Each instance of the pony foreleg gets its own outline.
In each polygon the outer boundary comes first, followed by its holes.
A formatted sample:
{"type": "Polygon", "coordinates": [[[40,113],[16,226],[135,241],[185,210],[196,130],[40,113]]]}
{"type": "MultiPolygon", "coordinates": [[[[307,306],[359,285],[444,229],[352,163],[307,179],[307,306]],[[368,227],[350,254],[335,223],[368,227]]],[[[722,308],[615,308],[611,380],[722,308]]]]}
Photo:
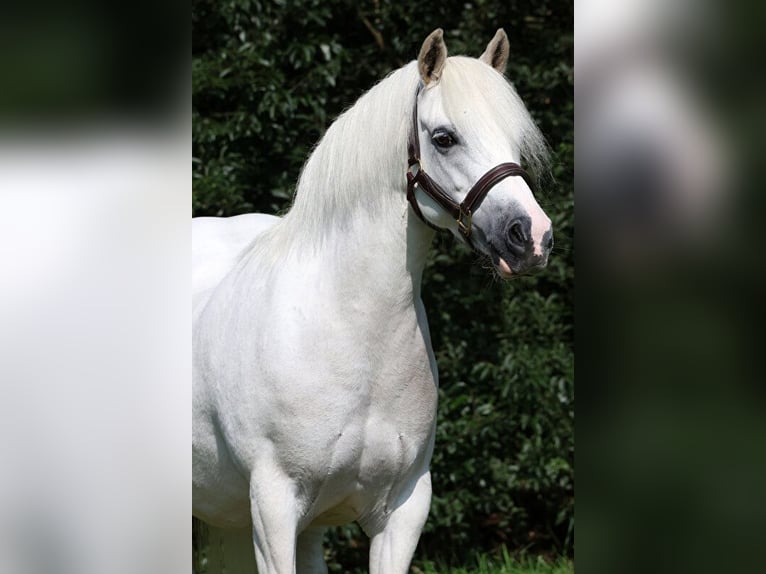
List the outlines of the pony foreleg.
{"type": "Polygon", "coordinates": [[[407,499],[402,502],[389,516],[382,529],[375,533],[369,533],[372,539],[370,554],[370,574],[406,574],[408,570],[423,527],[429,511],[431,498],[431,481],[430,472],[425,472],[417,481],[415,487],[407,499]]]}
{"type": "Polygon", "coordinates": [[[251,475],[250,497],[254,544],[258,574],[296,574],[296,539],[298,518],[297,513],[297,505],[292,482],[271,465],[259,465],[259,470],[251,475]]]}
{"type": "Polygon", "coordinates": [[[323,540],[324,528],[310,528],[298,535],[297,550],[297,574],[327,574],[328,570],[324,559],[323,544],[323,540]]]}

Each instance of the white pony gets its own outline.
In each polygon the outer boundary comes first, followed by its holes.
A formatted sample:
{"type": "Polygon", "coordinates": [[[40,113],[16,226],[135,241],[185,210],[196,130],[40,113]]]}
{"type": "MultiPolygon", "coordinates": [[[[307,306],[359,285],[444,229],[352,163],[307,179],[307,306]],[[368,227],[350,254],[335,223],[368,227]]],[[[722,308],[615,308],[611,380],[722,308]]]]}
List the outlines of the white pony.
{"type": "Polygon", "coordinates": [[[200,218],[193,221],[193,514],[215,528],[251,528],[259,574],[326,572],[321,541],[325,527],[357,521],[371,539],[370,572],[376,574],[406,573],[429,510],[431,491],[429,467],[433,449],[437,399],[437,371],[420,293],[422,272],[434,227],[447,229],[490,257],[502,278],[545,265],[552,243],[550,221],[538,205],[517,166],[523,155],[533,163],[544,155],[544,143],[517,94],[503,77],[509,41],[501,28],[480,58],[448,57],[441,29],[426,38],[418,59],[382,80],[331,126],[303,169],[292,210],[282,218],[258,214],[227,218],[200,218]],[[432,198],[417,171],[425,169],[447,199],[432,198]],[[465,205],[468,191],[479,179],[486,188],[470,210],[465,205]],[[408,138],[410,155],[411,203],[407,200],[408,138]]]}

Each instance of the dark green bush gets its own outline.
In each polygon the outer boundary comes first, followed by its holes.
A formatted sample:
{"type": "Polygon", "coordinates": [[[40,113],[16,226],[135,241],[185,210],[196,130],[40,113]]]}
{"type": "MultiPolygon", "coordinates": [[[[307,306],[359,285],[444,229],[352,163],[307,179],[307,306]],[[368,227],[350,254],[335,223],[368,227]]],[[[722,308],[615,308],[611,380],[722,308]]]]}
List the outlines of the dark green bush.
{"type": "MultiPolygon", "coordinates": [[[[499,284],[472,254],[445,236],[437,239],[425,275],[423,295],[429,315],[441,381],[439,419],[433,467],[434,500],[418,555],[463,560],[468,553],[490,550],[503,544],[532,551],[573,551],[574,500],[573,263],[573,171],[572,3],[530,0],[504,2],[449,0],[431,4],[310,0],[263,2],[257,0],[193,1],[193,206],[195,215],[231,215],[249,211],[282,212],[288,208],[301,165],[332,119],[387,73],[414,58],[424,37],[436,27],[443,27],[450,53],[480,54],[498,27],[506,28],[512,47],[507,73],[551,144],[553,179],[538,194],[538,200],[554,221],[556,244],[548,269],[540,275],[499,284]]],[[[354,526],[332,532],[333,552],[347,566],[364,564],[366,542],[354,526]]]]}

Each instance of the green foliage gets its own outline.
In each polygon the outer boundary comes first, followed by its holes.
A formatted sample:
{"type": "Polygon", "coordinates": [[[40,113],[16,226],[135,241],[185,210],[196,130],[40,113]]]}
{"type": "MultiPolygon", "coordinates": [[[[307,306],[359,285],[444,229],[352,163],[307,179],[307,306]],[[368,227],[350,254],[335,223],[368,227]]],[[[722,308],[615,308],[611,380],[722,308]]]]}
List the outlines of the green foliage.
{"type": "MultiPolygon", "coordinates": [[[[573,420],[574,416],[571,293],[558,290],[551,279],[527,279],[477,290],[483,277],[457,274],[449,268],[430,277],[449,276],[444,282],[431,282],[424,288],[441,378],[437,443],[432,466],[435,489],[431,515],[422,544],[433,554],[448,546],[459,555],[475,547],[489,548],[500,542],[539,548],[552,545],[561,550],[571,550],[573,503],[573,420]]],[[[452,263],[446,254],[436,258],[435,268],[452,263]]]]}
{"type": "MultiPolygon", "coordinates": [[[[572,4],[555,0],[447,0],[432,4],[331,0],[231,1],[193,0],[193,207],[195,215],[231,215],[249,211],[284,212],[288,207],[303,162],[333,118],[389,72],[415,57],[425,35],[442,26],[450,53],[480,54],[498,27],[505,27],[512,46],[507,73],[551,144],[553,178],[538,194],[538,200],[554,221],[556,244],[548,269],[540,275],[500,284],[467,250],[446,236],[437,240],[425,273],[423,291],[440,372],[440,402],[433,470],[434,500],[418,554],[464,563],[467,556],[506,545],[535,551],[573,552],[574,501],[573,252],[573,177],[572,4]]],[[[366,560],[367,543],[356,526],[332,531],[331,564],[362,566],[366,560]]]]}
{"type": "Polygon", "coordinates": [[[512,557],[504,546],[496,559],[485,555],[477,555],[474,566],[451,568],[442,564],[426,561],[413,565],[411,571],[415,574],[557,574],[573,574],[574,566],[571,561],[561,558],[554,560],[548,560],[540,556],[534,557],[528,556],[512,557]]]}

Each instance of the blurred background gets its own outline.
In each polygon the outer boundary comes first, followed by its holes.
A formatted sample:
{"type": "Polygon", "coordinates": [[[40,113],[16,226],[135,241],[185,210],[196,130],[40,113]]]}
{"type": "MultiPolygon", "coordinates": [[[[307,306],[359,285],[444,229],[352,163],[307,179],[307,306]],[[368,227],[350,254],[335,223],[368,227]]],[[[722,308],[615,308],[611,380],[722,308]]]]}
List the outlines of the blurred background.
{"type": "Polygon", "coordinates": [[[22,3],[11,0],[0,5],[0,461],[0,572],[11,574],[109,574],[190,572],[190,431],[190,322],[189,159],[191,142],[189,52],[188,8],[166,3],[133,2],[124,5],[88,1],[22,3]]]}
{"type": "MultiPolygon", "coordinates": [[[[226,216],[253,211],[280,213],[288,210],[302,164],[333,119],[384,76],[415,58],[426,35],[442,26],[449,53],[479,56],[499,26],[506,29],[511,45],[507,74],[551,145],[551,173],[541,173],[537,199],[553,221],[556,244],[547,269],[538,276],[501,283],[478,257],[446,235],[436,239],[424,277],[423,292],[440,373],[440,403],[432,471],[434,494],[431,512],[416,555],[416,565],[428,559],[455,565],[475,564],[477,555],[488,553],[498,556],[503,545],[511,552],[552,557],[573,556],[574,509],[573,206],[573,9],[570,3],[556,1],[478,2],[445,1],[428,5],[372,1],[218,2],[193,1],[193,214],[226,216]]],[[[328,548],[332,571],[367,571],[368,540],[357,526],[332,531],[328,548]]]]}
{"type": "Polygon", "coordinates": [[[577,440],[579,566],[590,572],[761,572],[766,510],[766,427],[761,342],[764,276],[760,248],[763,195],[757,170],[763,162],[763,7],[755,3],[674,0],[670,2],[582,0],[576,9],[577,187],[578,247],[577,270],[578,412],[577,440]]]}

